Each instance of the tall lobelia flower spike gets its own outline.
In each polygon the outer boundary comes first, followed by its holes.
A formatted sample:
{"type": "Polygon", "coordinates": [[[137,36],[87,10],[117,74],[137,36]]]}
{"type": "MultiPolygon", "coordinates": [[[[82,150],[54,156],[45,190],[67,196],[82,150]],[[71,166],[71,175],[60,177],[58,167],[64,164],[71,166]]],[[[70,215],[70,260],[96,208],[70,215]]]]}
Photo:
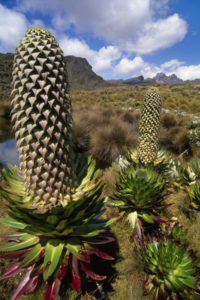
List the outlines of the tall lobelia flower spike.
{"type": "Polygon", "coordinates": [[[139,158],[142,164],[145,165],[152,163],[156,159],[158,151],[158,136],[160,124],[160,115],[161,111],[162,101],[160,94],[157,88],[154,87],[149,89],[146,93],[144,97],[142,111],[141,119],[139,129],[139,144],[137,149],[139,158]]]}
{"type": "Polygon", "coordinates": [[[49,208],[63,201],[65,193],[69,194],[73,181],[72,129],[71,106],[68,90],[66,74],[66,67],[63,54],[56,41],[52,35],[46,30],[41,28],[32,28],[27,31],[25,36],[17,47],[14,61],[13,78],[12,105],[12,122],[15,135],[20,162],[20,167],[23,173],[26,189],[35,207],[49,208]]]}
{"type": "Polygon", "coordinates": [[[4,236],[5,244],[0,245],[0,258],[16,259],[0,278],[2,279],[14,276],[19,273],[25,274],[11,299],[15,300],[24,293],[28,294],[33,293],[40,281],[44,280],[46,289],[45,300],[56,300],[63,280],[67,275],[68,283],[79,293],[81,289],[81,280],[85,274],[95,280],[104,280],[106,276],[96,274],[92,268],[93,262],[92,256],[96,255],[107,260],[115,259],[99,249],[98,245],[115,241],[104,229],[117,219],[115,217],[108,220],[101,218],[105,199],[100,197],[103,187],[101,170],[95,170],[95,163],[90,157],[85,164],[73,157],[71,104],[68,94],[68,87],[64,57],[62,52],[54,38],[47,30],[40,28],[30,28],[17,48],[14,63],[12,101],[12,123],[15,134],[20,161],[20,168],[10,166],[10,172],[4,169],[1,173],[0,194],[7,202],[9,218],[1,218],[0,222],[18,230],[17,232],[4,236]]]}

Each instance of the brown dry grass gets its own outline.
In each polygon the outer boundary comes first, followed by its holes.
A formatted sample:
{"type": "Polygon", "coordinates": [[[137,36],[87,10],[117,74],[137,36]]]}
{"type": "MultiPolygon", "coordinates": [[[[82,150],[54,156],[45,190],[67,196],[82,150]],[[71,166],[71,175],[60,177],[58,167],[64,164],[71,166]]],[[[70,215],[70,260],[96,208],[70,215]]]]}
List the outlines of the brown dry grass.
{"type": "MultiPolygon", "coordinates": [[[[87,155],[90,155],[97,160],[97,166],[101,168],[109,167],[119,155],[123,155],[128,147],[137,146],[138,136],[138,131],[140,115],[139,111],[133,111],[133,112],[117,109],[93,107],[92,109],[86,108],[79,110],[75,109],[73,113],[73,128],[76,145],[78,146],[76,151],[83,152],[87,155]]],[[[187,135],[188,131],[186,124],[187,119],[178,117],[173,113],[163,113],[161,116],[161,123],[159,141],[160,139],[160,146],[169,149],[177,155],[188,149],[191,154],[192,152],[187,135]]]]}
{"type": "MultiPolygon", "coordinates": [[[[126,108],[131,107],[134,109],[140,107],[143,99],[144,94],[148,87],[146,86],[131,86],[121,85],[123,86],[118,86],[100,89],[95,90],[91,91],[79,90],[72,90],[71,93],[72,103],[77,107],[81,108],[85,106],[90,105],[90,107],[94,105],[98,105],[102,108],[122,108],[126,108]],[[126,102],[126,100],[134,97],[135,101],[130,102],[126,102]]],[[[182,85],[159,85],[159,89],[161,93],[163,100],[163,107],[167,109],[174,110],[178,110],[185,111],[190,113],[199,114],[200,112],[200,84],[186,84],[182,85]]]]}

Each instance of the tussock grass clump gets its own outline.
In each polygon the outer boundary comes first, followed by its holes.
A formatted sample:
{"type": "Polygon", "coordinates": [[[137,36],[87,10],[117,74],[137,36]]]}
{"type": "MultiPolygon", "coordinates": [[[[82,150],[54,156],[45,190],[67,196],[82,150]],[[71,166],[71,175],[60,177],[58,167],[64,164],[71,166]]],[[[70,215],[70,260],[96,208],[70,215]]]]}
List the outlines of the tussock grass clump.
{"type": "Polygon", "coordinates": [[[110,166],[114,160],[115,161],[118,156],[124,154],[127,148],[133,145],[135,146],[137,144],[138,134],[138,113],[127,113],[126,118],[130,118],[128,122],[124,119],[125,114],[122,110],[107,109],[103,109],[95,108],[91,110],[84,109],[81,113],[75,109],[74,114],[73,129],[75,140],[75,148],[78,152],[82,152],[93,157],[97,160],[97,166],[103,168],[110,166]],[[130,123],[129,121],[133,121],[130,123]]]}
{"type": "Polygon", "coordinates": [[[138,121],[139,123],[140,115],[141,115],[140,112],[136,111],[132,112],[130,112],[127,111],[123,113],[121,117],[123,121],[129,123],[137,125],[138,121]]]}
{"type": "Polygon", "coordinates": [[[74,114],[73,123],[73,134],[75,143],[74,147],[76,152],[80,152],[81,153],[86,151],[89,149],[90,141],[90,130],[89,126],[86,121],[87,120],[83,120],[79,114],[74,114]]]}
{"type": "Polygon", "coordinates": [[[143,284],[145,279],[144,266],[142,261],[140,257],[134,251],[133,247],[130,243],[130,238],[129,240],[130,232],[126,222],[124,218],[111,227],[113,234],[118,237],[119,249],[119,254],[115,266],[117,272],[117,276],[113,280],[112,285],[113,291],[108,294],[108,300],[131,300],[142,299],[147,300],[152,299],[148,296],[143,298],[143,284]]]}
{"type": "Polygon", "coordinates": [[[170,128],[178,125],[178,121],[179,123],[177,116],[173,113],[165,113],[161,115],[161,122],[162,126],[166,128],[170,128]]]}
{"type": "Polygon", "coordinates": [[[169,135],[170,135],[173,147],[172,150],[174,150],[179,153],[183,152],[184,150],[189,149],[189,140],[187,134],[187,130],[185,128],[179,127],[178,126],[169,130],[169,135]]]}
{"type": "MultiPolygon", "coordinates": [[[[98,162],[98,167],[103,168],[110,166],[117,157],[124,154],[127,148],[131,146],[136,146],[138,139],[140,112],[136,110],[134,111],[125,111],[120,109],[102,108],[95,106],[92,109],[86,106],[79,111],[76,107],[73,112],[73,129],[75,144],[75,151],[88,155],[92,155],[98,162]]],[[[190,150],[191,146],[189,143],[188,132],[186,125],[187,119],[178,116],[173,113],[163,113],[161,116],[161,123],[159,135],[159,147],[163,147],[171,151],[176,155],[179,154],[188,149],[191,154],[199,149],[190,150]]]]}
{"type": "Polygon", "coordinates": [[[124,154],[127,148],[132,145],[136,145],[137,132],[133,130],[129,124],[118,121],[113,121],[112,123],[97,128],[94,135],[91,136],[91,147],[89,153],[101,164],[108,166],[120,155],[124,154]]]}
{"type": "Polygon", "coordinates": [[[188,133],[187,129],[182,126],[177,126],[173,127],[173,126],[168,128],[161,126],[159,136],[159,142],[160,146],[166,148],[171,151],[175,154],[180,154],[184,151],[186,150],[190,150],[190,148],[189,141],[187,132],[188,133]]]}

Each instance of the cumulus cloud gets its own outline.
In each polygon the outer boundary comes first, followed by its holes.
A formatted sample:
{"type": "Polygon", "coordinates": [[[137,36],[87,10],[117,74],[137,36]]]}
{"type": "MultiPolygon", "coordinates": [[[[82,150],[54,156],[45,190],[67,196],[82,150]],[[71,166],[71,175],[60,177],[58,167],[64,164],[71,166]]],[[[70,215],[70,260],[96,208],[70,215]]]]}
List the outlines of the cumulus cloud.
{"type": "MultiPolygon", "coordinates": [[[[198,65],[181,66],[179,67],[175,70],[173,72],[174,73],[180,78],[184,80],[189,80],[198,79],[196,78],[200,79],[200,64],[198,65]]],[[[171,74],[172,72],[168,73],[171,74]]]]}
{"type": "Polygon", "coordinates": [[[144,61],[142,57],[137,56],[133,59],[123,58],[121,60],[116,66],[113,70],[113,75],[114,73],[117,78],[121,75],[126,77],[126,78],[130,77],[134,77],[139,75],[143,75],[145,79],[146,78],[153,78],[156,74],[160,72],[164,72],[166,75],[170,75],[174,74],[183,80],[191,80],[195,79],[200,78],[200,64],[198,65],[185,65],[185,63],[177,59],[173,59],[169,61],[165,62],[159,66],[157,66],[144,61]]]}
{"type": "Polygon", "coordinates": [[[80,40],[76,38],[70,38],[66,36],[61,36],[59,39],[59,43],[64,52],[65,55],[72,55],[86,58],[92,66],[94,71],[98,74],[102,76],[106,79],[111,78],[115,79],[122,78],[128,78],[137,76],[142,75],[146,78],[151,78],[155,76],[158,72],[163,72],[168,75],[175,74],[180,78],[184,80],[189,80],[193,79],[200,78],[200,65],[194,66],[196,65],[186,66],[184,62],[174,59],[165,62],[158,66],[154,65],[156,64],[149,63],[142,58],[142,57],[138,55],[131,59],[120,51],[120,49],[116,46],[111,46],[103,47],[96,51],[90,48],[88,44],[84,40],[80,40]]]}
{"type": "Polygon", "coordinates": [[[113,74],[116,78],[120,78],[120,76],[124,78],[128,78],[137,76],[142,75],[146,78],[153,78],[156,74],[160,72],[164,72],[166,75],[170,75],[174,74],[178,77],[183,80],[191,80],[195,79],[200,78],[200,64],[198,65],[185,65],[185,63],[177,59],[173,59],[169,61],[165,62],[159,66],[157,66],[144,61],[142,57],[138,56],[134,57],[136,58],[130,59],[126,58],[122,58],[118,64],[117,64],[113,70],[113,74]]]}
{"type": "Polygon", "coordinates": [[[116,0],[83,0],[78,2],[73,0],[61,0],[57,1],[51,0],[20,0],[18,3],[18,9],[24,11],[40,11],[45,14],[51,14],[52,18],[52,23],[56,30],[67,30],[72,24],[76,31],[80,33],[86,32],[102,38],[106,41],[127,51],[134,52],[138,54],[150,53],[157,50],[167,48],[182,40],[185,36],[187,31],[187,24],[177,13],[167,17],[168,7],[168,0],[116,0]]]}
{"type": "Polygon", "coordinates": [[[141,31],[141,34],[136,38],[135,43],[131,40],[127,40],[125,43],[125,48],[129,51],[133,51],[142,54],[147,54],[159,49],[164,49],[169,47],[182,40],[187,32],[187,27],[185,21],[179,18],[178,14],[174,14],[174,15],[169,17],[165,19],[161,19],[155,22],[145,24],[141,31]]]}
{"type": "Polygon", "coordinates": [[[93,70],[98,73],[105,74],[111,71],[112,67],[112,65],[115,61],[116,60],[120,58],[121,54],[118,48],[114,46],[109,46],[100,48],[98,51],[93,50],[87,45],[85,41],[77,39],[78,38],[70,38],[66,36],[65,36],[59,39],[59,41],[60,46],[63,50],[65,55],[72,55],[86,58],[93,67],[93,70]]]}
{"type": "Polygon", "coordinates": [[[21,38],[22,38],[25,32],[29,26],[29,24],[25,16],[21,13],[7,8],[0,4],[0,52],[4,52],[13,51],[21,38]]]}
{"type": "Polygon", "coordinates": [[[141,72],[141,70],[145,67],[145,63],[141,57],[138,56],[131,60],[125,57],[121,59],[119,63],[116,65],[115,69],[115,73],[119,74],[124,75],[134,74],[134,72],[141,72]]]}
{"type": "Polygon", "coordinates": [[[165,16],[169,11],[169,0],[151,0],[150,3],[150,5],[152,12],[153,15],[161,16],[165,16]]]}
{"type": "Polygon", "coordinates": [[[162,64],[161,63],[161,68],[167,71],[168,70],[175,70],[180,66],[184,64],[184,62],[182,62],[177,59],[173,59],[171,60],[166,62],[162,64]]]}
{"type": "Polygon", "coordinates": [[[157,73],[161,71],[161,68],[158,67],[154,65],[144,61],[142,57],[138,56],[134,57],[136,58],[130,59],[126,57],[123,57],[115,67],[113,70],[113,74],[114,73],[116,77],[120,77],[120,76],[128,78],[129,77],[133,77],[137,76],[142,75],[146,78],[155,76],[157,73]]]}

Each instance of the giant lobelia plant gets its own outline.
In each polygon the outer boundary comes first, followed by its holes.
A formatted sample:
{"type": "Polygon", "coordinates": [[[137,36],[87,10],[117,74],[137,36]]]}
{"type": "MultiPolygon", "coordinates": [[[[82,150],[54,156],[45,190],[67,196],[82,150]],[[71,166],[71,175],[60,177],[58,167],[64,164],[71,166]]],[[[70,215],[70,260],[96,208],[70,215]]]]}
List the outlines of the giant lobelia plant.
{"type": "Polygon", "coordinates": [[[1,277],[2,279],[23,273],[23,277],[12,298],[14,300],[24,293],[28,294],[33,293],[39,282],[43,279],[46,286],[45,300],[56,299],[60,288],[61,282],[67,275],[72,286],[78,293],[81,289],[81,274],[85,273],[90,277],[96,280],[102,280],[106,277],[93,272],[91,265],[91,256],[94,254],[104,259],[113,260],[111,256],[99,250],[97,244],[111,243],[114,239],[105,231],[105,227],[112,223],[114,219],[107,220],[100,218],[103,212],[104,198],[100,198],[102,187],[101,174],[99,170],[95,171],[95,164],[92,159],[88,159],[86,174],[82,177],[83,170],[78,168],[73,155],[71,105],[69,96],[65,62],[63,54],[56,41],[49,31],[41,28],[31,28],[26,33],[16,50],[13,73],[12,108],[12,122],[15,135],[20,162],[20,168],[10,166],[10,171],[3,170],[0,191],[2,197],[7,201],[9,218],[1,218],[1,222],[18,230],[4,237],[5,243],[0,246],[1,258],[16,259],[1,277]]]}
{"type": "Polygon", "coordinates": [[[162,103],[162,99],[159,92],[157,88],[153,87],[146,92],[144,97],[142,109],[141,119],[139,129],[139,144],[137,149],[139,158],[143,165],[147,165],[153,162],[157,158],[158,148],[158,136],[160,124],[160,116],[162,103]]]}
{"type": "Polygon", "coordinates": [[[127,218],[132,228],[132,236],[136,242],[143,243],[143,225],[153,224],[157,222],[165,222],[165,219],[160,216],[160,213],[166,205],[164,203],[164,199],[167,194],[166,189],[166,182],[165,178],[168,177],[170,160],[169,155],[162,150],[158,151],[158,137],[160,122],[160,116],[162,100],[157,88],[152,87],[145,93],[143,104],[139,132],[139,143],[136,151],[134,148],[130,149],[125,158],[124,163],[119,179],[116,184],[116,190],[112,199],[114,205],[127,213],[127,218]]]}

